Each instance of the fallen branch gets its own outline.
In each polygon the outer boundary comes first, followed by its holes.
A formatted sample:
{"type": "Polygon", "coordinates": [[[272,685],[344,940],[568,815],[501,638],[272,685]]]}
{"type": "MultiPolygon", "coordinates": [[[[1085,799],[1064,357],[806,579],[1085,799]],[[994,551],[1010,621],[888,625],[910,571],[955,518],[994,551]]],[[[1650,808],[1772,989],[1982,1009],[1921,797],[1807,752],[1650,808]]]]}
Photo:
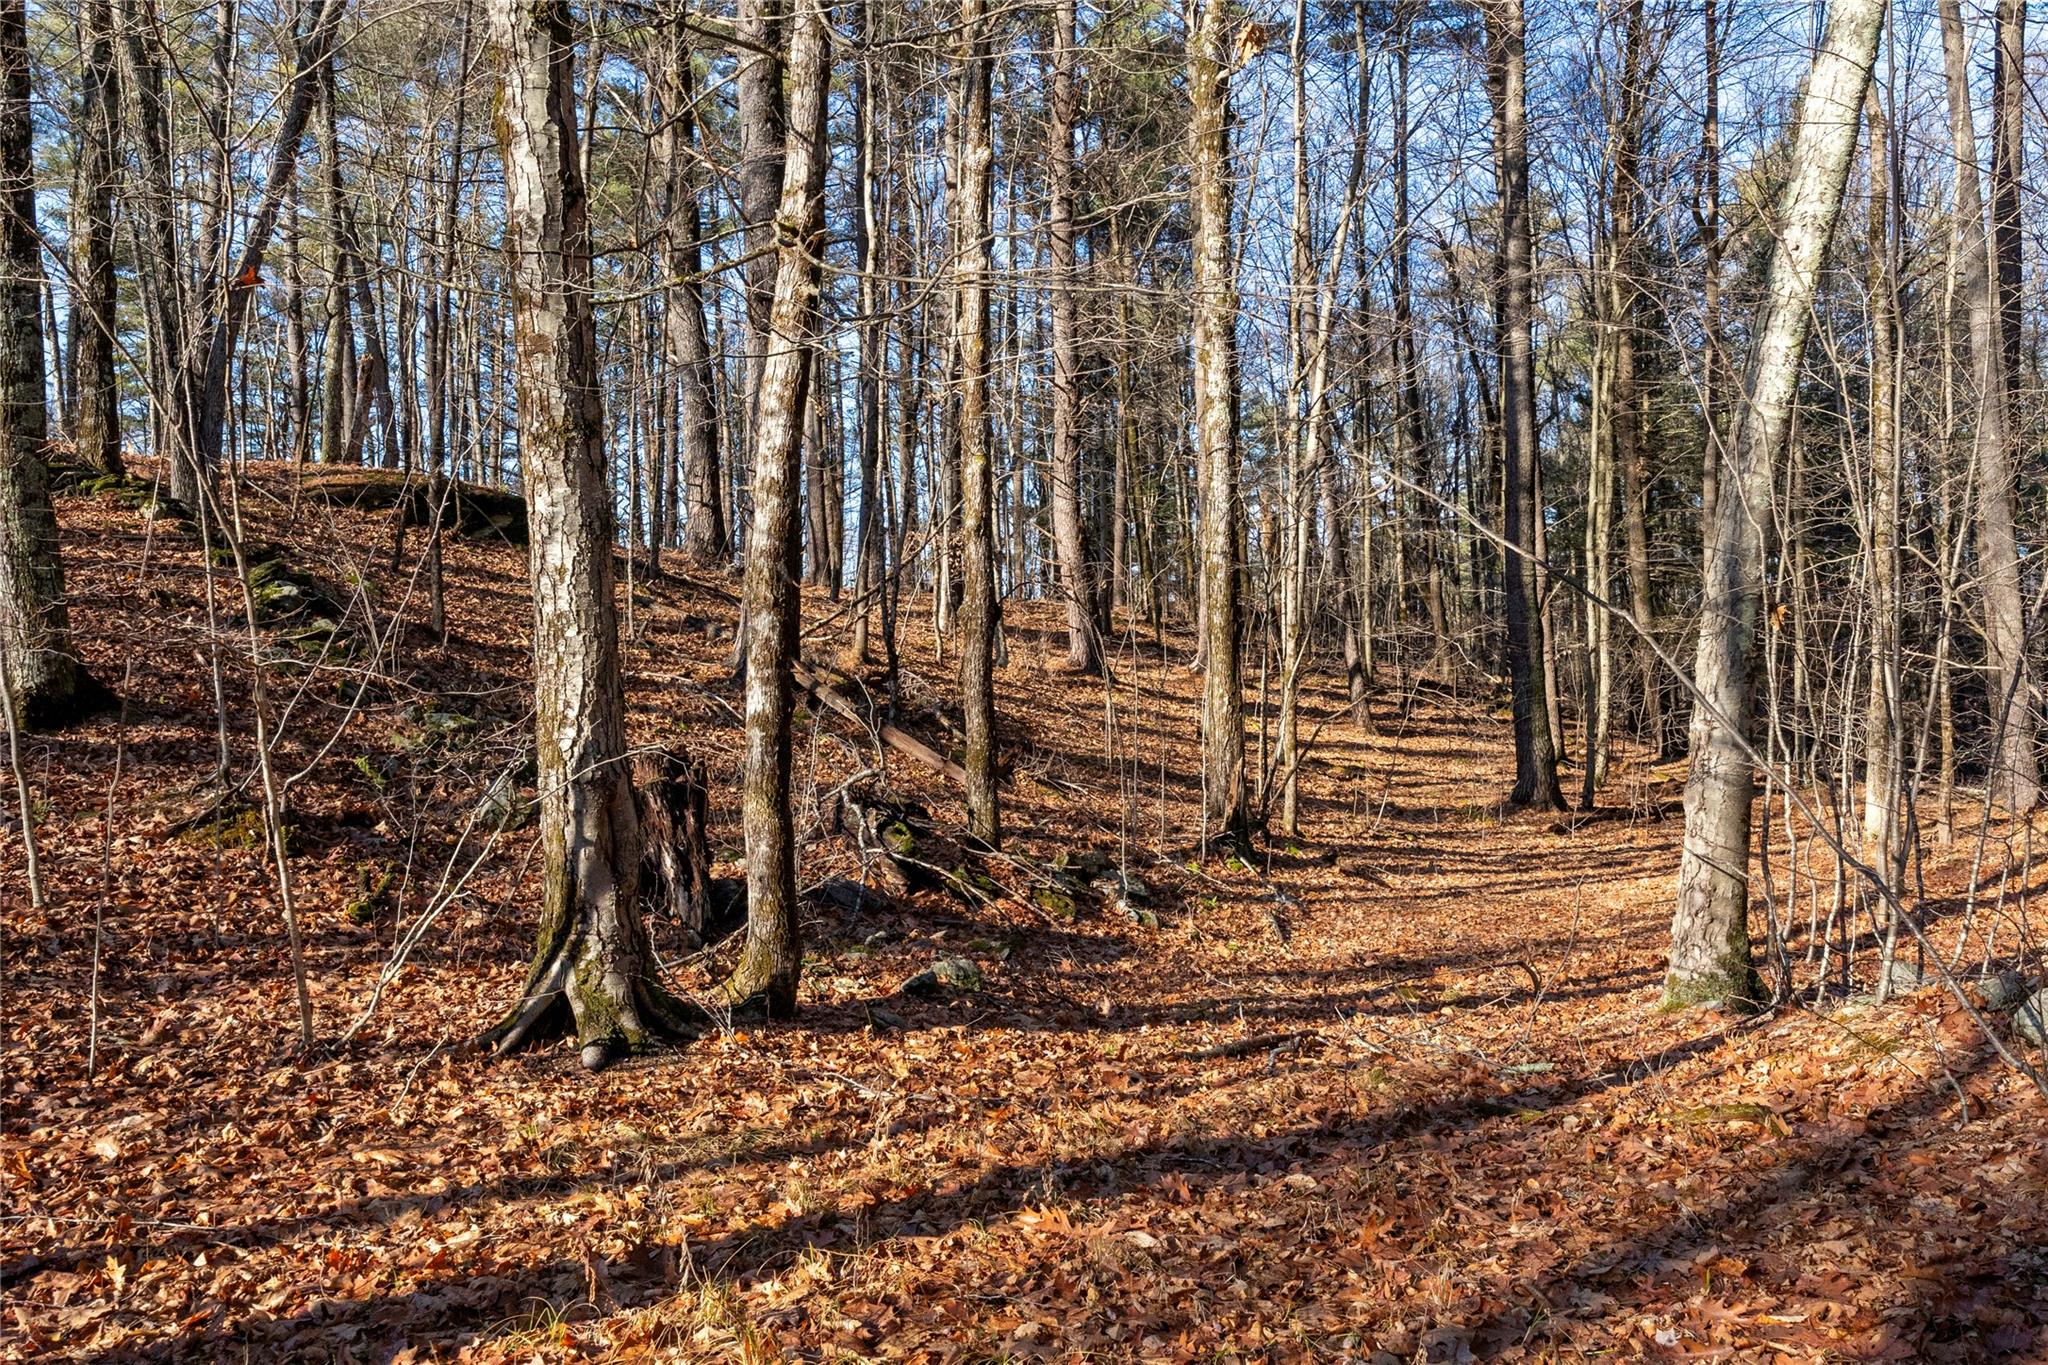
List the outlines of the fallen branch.
{"type": "Polygon", "coordinates": [[[1289,1032],[1267,1033],[1182,1054],[1184,1060],[1198,1062],[1242,1057],[1261,1052],[1275,1052],[1290,1048],[1298,1050],[1299,1044],[1311,1036],[1312,1030],[1297,1030],[1289,1032]]]}
{"type": "Polygon", "coordinates": [[[967,783],[965,769],[914,736],[886,722],[871,721],[852,700],[802,663],[791,667],[793,679],[826,706],[858,725],[870,730],[883,742],[932,771],[936,772],[963,786],[967,783]]]}

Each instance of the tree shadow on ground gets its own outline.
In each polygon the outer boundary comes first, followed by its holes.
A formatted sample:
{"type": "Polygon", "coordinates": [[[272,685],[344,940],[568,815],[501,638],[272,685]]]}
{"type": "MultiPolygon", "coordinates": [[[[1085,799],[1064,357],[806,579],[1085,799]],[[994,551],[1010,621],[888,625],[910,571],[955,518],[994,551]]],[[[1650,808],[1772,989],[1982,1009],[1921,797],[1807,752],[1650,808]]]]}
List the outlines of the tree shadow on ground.
{"type": "MultiPolygon", "coordinates": [[[[713,1280],[746,1282],[778,1271],[810,1249],[843,1256],[901,1238],[944,1236],[972,1222],[991,1221],[1055,1199],[1078,1201],[1152,1190],[1168,1180],[1197,1192],[1287,1170],[1299,1161],[1361,1162],[1389,1143],[1426,1133],[1432,1140],[1572,1102],[1665,1070],[1718,1048],[1726,1034],[1715,1034],[1646,1056],[1623,1070],[1494,1093],[1436,1097],[1428,1102],[1334,1115],[1325,1121],[1261,1137],[1188,1135],[1132,1147],[1110,1158],[1000,1163],[956,1190],[921,1191],[907,1198],[843,1204],[743,1229],[687,1248],[688,1262],[713,1280]]],[[[424,1282],[410,1292],[357,1299],[325,1298],[288,1317],[197,1323],[181,1335],[98,1357],[110,1365],[153,1365],[224,1358],[384,1361],[406,1345],[460,1346],[489,1331],[535,1300],[557,1306],[584,1296],[595,1277],[622,1307],[645,1306],[678,1287],[667,1266],[651,1255],[646,1266],[613,1267],[564,1258],[490,1274],[453,1276],[424,1282]]]]}

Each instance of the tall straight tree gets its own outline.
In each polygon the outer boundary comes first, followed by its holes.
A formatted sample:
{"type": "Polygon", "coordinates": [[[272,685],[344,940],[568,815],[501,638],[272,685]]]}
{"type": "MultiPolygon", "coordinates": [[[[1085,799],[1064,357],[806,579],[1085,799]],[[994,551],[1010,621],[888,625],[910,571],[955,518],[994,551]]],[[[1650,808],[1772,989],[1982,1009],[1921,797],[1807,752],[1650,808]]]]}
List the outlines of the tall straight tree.
{"type": "Polygon", "coordinates": [[[118,93],[113,43],[113,8],[110,0],[86,0],[78,9],[78,38],[82,64],[79,119],[75,159],[70,252],[72,306],[69,311],[73,406],[69,427],[79,458],[94,469],[118,474],[123,468],[116,366],[116,314],[113,195],[117,173],[116,141],[118,93]]]}
{"type": "Polygon", "coordinates": [[[1187,17],[1187,77],[1192,107],[1188,138],[1193,227],[1192,374],[1197,475],[1199,486],[1199,593],[1204,680],[1202,718],[1205,836],[1226,847],[1245,845],[1251,833],[1246,788],[1239,596],[1241,517],[1235,401],[1237,296],[1231,236],[1230,141],[1231,10],[1224,0],[1191,0],[1187,17]]]}
{"type": "Polygon", "coordinates": [[[502,78],[496,123],[505,176],[505,244],[512,306],[519,451],[529,517],[537,760],[545,879],[538,943],[519,1001],[485,1037],[502,1053],[572,1027],[592,1070],[659,1037],[691,1030],[684,1008],[659,985],[638,901],[641,836],[628,769],[614,584],[614,518],[604,448],[586,194],[580,166],[573,72],[577,25],[564,0],[490,0],[489,22],[502,78]]]}
{"type": "Polygon", "coordinates": [[[743,45],[738,57],[735,84],[740,159],[738,193],[747,262],[743,273],[748,335],[744,366],[744,427],[751,442],[767,350],[773,291],[778,275],[776,220],[785,186],[785,73],[782,53],[787,23],[787,0],[738,0],[736,33],[743,45]]]}
{"type": "Polygon", "coordinates": [[[198,404],[190,391],[184,270],[172,166],[170,103],[166,95],[157,32],[160,20],[153,0],[117,0],[118,80],[124,107],[133,174],[123,196],[136,242],[135,274],[144,314],[148,349],[148,396],[155,449],[168,458],[170,496],[190,507],[198,507],[203,491],[195,421],[198,404]]]}
{"type": "Polygon", "coordinates": [[[7,705],[17,721],[35,727],[59,725],[99,706],[107,698],[73,654],[47,460],[48,421],[41,302],[42,267],[35,205],[30,65],[24,0],[0,0],[0,668],[0,705],[7,705]]]}
{"type": "Polygon", "coordinates": [[[1412,589],[1419,590],[1432,636],[1432,662],[1440,664],[1448,656],[1449,642],[1438,541],[1439,513],[1427,494],[1432,484],[1430,444],[1427,438],[1421,368],[1413,310],[1412,280],[1414,245],[1410,208],[1411,56],[1415,18],[1413,0],[1400,0],[1396,10],[1394,144],[1392,163],[1393,242],[1391,248],[1394,363],[1398,372],[1396,429],[1400,474],[1412,486],[1396,494],[1396,502],[1411,509],[1396,534],[1397,560],[1402,566],[1398,588],[1404,599],[1412,589]]]}
{"type": "MultiPolygon", "coordinates": [[[[1619,111],[1612,127],[1613,180],[1609,206],[1609,278],[1603,301],[1611,318],[1611,372],[1608,382],[1608,430],[1613,468],[1621,472],[1625,505],[1624,528],[1631,610],[1645,634],[1636,640],[1635,652],[1642,696],[1644,731],[1661,751],[1663,740],[1662,671],[1653,647],[1653,603],[1647,514],[1650,476],[1637,382],[1637,352],[1643,312],[1642,257],[1639,240],[1642,208],[1647,197],[1642,182],[1647,106],[1655,63],[1643,0],[1629,0],[1625,10],[1623,67],[1618,94],[1619,111]]],[[[1597,763],[1589,757],[1587,779],[1592,780],[1597,763]]]]}
{"type": "Polygon", "coordinates": [[[1883,103],[1874,85],[1867,102],[1868,152],[1868,290],[1872,344],[1869,425],[1871,483],[1865,547],[1870,613],[1869,675],[1863,740],[1865,787],[1863,832],[1865,852],[1886,864],[1899,832],[1902,728],[1898,723],[1902,708],[1900,658],[1902,603],[1900,599],[1900,443],[1898,439],[1898,247],[1899,215],[1893,211],[1893,144],[1883,103]]]}
{"type": "Polygon", "coordinates": [[[962,533],[961,668],[966,799],[970,837],[992,848],[1000,841],[1000,818],[995,766],[994,660],[996,632],[994,496],[988,358],[991,199],[992,195],[991,62],[984,0],[961,0],[959,46],[961,89],[958,175],[954,198],[954,346],[959,385],[957,410],[962,533]]]}
{"type": "MultiPolygon", "coordinates": [[[[2013,378],[2008,365],[1999,236],[1986,227],[1964,31],[1959,0],[1940,0],[1939,9],[1947,77],[1952,142],[1956,161],[1954,215],[1960,273],[1967,303],[1969,348],[1976,381],[1977,409],[1973,430],[1977,499],[1976,537],[1988,672],[1989,712],[1999,744],[1988,786],[1990,799],[2017,812],[2031,810],[2040,798],[2040,778],[2035,746],[2035,707],[2025,648],[2025,609],[2013,508],[2016,471],[2013,446],[2013,378]]],[[[1993,209],[2009,194],[1994,181],[1993,209]]]]}
{"type": "Polygon", "coordinates": [[[1533,230],[1530,205],[1526,86],[1526,22],[1523,0],[1490,0],[1486,12],[1489,73],[1494,102],[1501,243],[1498,312],[1506,554],[1502,568],[1507,651],[1512,693],[1516,775],[1511,801],[1545,810],[1563,808],[1548,710],[1548,690],[1541,658],[1536,571],[1539,508],[1533,334],[1533,230]]]}
{"type": "Polygon", "coordinates": [[[702,566],[723,558],[729,541],[720,490],[723,479],[714,386],[714,363],[704,314],[702,187],[705,179],[697,165],[694,59],[679,14],[666,33],[664,70],[665,154],[668,199],[667,248],[671,280],[663,313],[669,357],[680,387],[677,442],[679,448],[685,521],[681,546],[687,559],[702,566]]]}
{"type": "Polygon", "coordinates": [[[855,250],[859,268],[859,367],[856,385],[858,451],[860,482],[855,558],[854,614],[848,652],[856,664],[867,659],[873,595],[884,591],[885,426],[888,415],[882,379],[887,360],[886,320],[882,313],[883,283],[878,265],[882,224],[878,93],[876,87],[876,0],[854,0],[858,53],[854,84],[855,176],[859,205],[854,224],[855,250]]]}
{"type": "Polygon", "coordinates": [[[776,253],[758,408],[752,430],[752,518],[748,533],[741,609],[747,624],[744,725],[746,745],[741,814],[747,854],[747,926],[744,947],[724,990],[731,1003],[761,1002],[772,1015],[793,1012],[801,963],[791,780],[792,668],[798,652],[800,452],[815,361],[823,233],[826,103],[830,80],[827,13],[820,0],[796,0],[788,29],[788,119],[783,150],[777,158],[783,183],[773,226],[776,253]]]}
{"type": "Polygon", "coordinates": [[[1052,61],[1047,98],[1047,243],[1052,275],[1050,295],[1051,365],[1051,514],[1068,630],[1068,664],[1077,671],[1092,672],[1100,666],[1101,641],[1107,629],[1106,604],[1089,540],[1083,502],[1080,445],[1081,412],[1077,317],[1075,118],[1077,109],[1075,0],[1054,0],[1052,61]]]}
{"type": "Polygon", "coordinates": [[[1747,741],[1754,698],[1753,657],[1762,595],[1763,543],[1776,464],[1786,446],[1820,270],[1835,228],[1858,137],[1858,128],[1889,0],[1834,0],[1801,103],[1786,180],[1773,222],[1775,240],[1765,296],[1704,546],[1703,614],[1694,676],[1698,690],[1690,729],[1691,765],[1684,795],[1685,831],[1664,996],[1667,1007],[1711,1002],[1738,1007],[1761,997],[1748,930],[1752,803],[1756,778],[1747,741]]]}

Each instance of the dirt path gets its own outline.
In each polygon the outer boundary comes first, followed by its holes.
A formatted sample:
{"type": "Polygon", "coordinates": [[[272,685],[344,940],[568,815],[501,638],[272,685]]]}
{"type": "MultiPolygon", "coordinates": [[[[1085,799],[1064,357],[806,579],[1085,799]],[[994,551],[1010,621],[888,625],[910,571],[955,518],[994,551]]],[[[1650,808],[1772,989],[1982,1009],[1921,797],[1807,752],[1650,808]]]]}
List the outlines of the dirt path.
{"type": "MultiPolygon", "coordinates": [[[[1505,814],[1507,725],[1475,706],[1381,698],[1377,739],[1330,719],[1304,777],[1302,838],[1273,841],[1251,867],[1189,866],[1194,681],[1177,660],[1127,653],[1115,693],[1050,670],[1052,616],[1019,608],[1001,687],[1020,765],[1078,794],[1019,787],[1014,845],[1038,859],[1092,847],[1120,857],[1150,887],[1157,926],[1091,902],[1072,923],[1015,898],[975,909],[933,892],[880,911],[817,910],[799,1024],[747,1024],[590,1080],[560,1050],[492,1065],[456,1049],[517,986],[531,873],[524,840],[507,841],[444,916],[359,1041],[298,1062],[279,1023],[290,989],[262,858],[248,846],[165,835],[148,802],[203,762],[211,735],[193,611],[174,546],[157,581],[134,577],[126,514],[66,503],[92,661],[114,677],[139,659],[111,896],[97,883],[99,818],[116,735],[103,726],[44,750],[54,911],[6,906],[8,1219],[0,1226],[8,1359],[778,1358],[1097,1359],[1503,1358],[2026,1359],[2048,1314],[2043,1109],[1925,994],[1894,1007],[1787,1011],[1756,1024],[1654,1012],[1677,835],[1667,772],[1617,776],[1618,812],[1590,819],[1505,814]],[[895,988],[944,955],[977,962],[982,990],[926,999],[895,988]],[[100,911],[107,1015],[89,1088],[85,977],[100,911]]],[[[395,693],[360,717],[295,798],[299,865],[322,1033],[345,1027],[424,888],[351,916],[365,869],[414,854],[423,887],[453,843],[446,825],[406,827],[515,735],[523,605],[511,551],[459,549],[450,652],[411,648],[395,693]],[[399,761],[420,703],[463,697],[476,751],[399,761]]],[[[629,653],[638,736],[686,744],[729,784],[737,735],[720,701],[717,585],[653,588],[629,653]]],[[[830,781],[866,750],[822,718],[798,748],[830,781]]],[[[910,701],[944,698],[950,675],[914,640],[910,701]]],[[[806,881],[859,872],[843,845],[821,838],[806,857],[806,881]]],[[[343,521],[338,540],[300,525],[308,560],[377,533],[343,521]]],[[[950,795],[914,771],[897,780],[947,819],[950,795]]],[[[1311,727],[1341,701],[1327,688],[1308,699],[1311,727]]],[[[324,738],[309,700],[300,753],[324,738]]]]}

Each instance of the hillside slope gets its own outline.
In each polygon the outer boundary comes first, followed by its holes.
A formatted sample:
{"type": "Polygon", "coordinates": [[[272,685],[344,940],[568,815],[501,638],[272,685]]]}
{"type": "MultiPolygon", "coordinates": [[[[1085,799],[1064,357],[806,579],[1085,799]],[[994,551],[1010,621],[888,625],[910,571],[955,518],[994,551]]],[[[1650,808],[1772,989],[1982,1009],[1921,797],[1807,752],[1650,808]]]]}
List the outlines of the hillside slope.
{"type": "MultiPolygon", "coordinates": [[[[1349,723],[1334,681],[1309,688],[1302,839],[1270,843],[1251,866],[1194,860],[1199,773],[1187,639],[1125,638],[1112,687],[1061,672],[1057,613],[1013,603],[999,690],[1012,780],[1011,849],[979,896],[890,886],[830,824],[834,794],[851,786],[925,807],[940,851],[961,817],[948,782],[813,703],[797,740],[810,956],[796,1024],[746,1022],[590,1079],[561,1048],[494,1063],[463,1048],[519,988],[537,873],[530,830],[490,828],[519,799],[528,702],[523,552],[485,537],[447,543],[447,645],[427,637],[417,529],[394,562],[391,514],[332,507],[271,468],[241,487],[242,540],[292,586],[258,611],[274,769],[288,785],[289,863],[320,1047],[301,1057],[277,880],[254,815],[250,643],[234,578],[208,574],[198,541],[111,494],[69,493],[59,505],[80,645],[126,713],[26,745],[50,907],[28,908],[13,825],[5,849],[6,1165],[12,1212],[0,1226],[4,1359],[1022,1359],[1579,1358],[1980,1360],[2029,1356],[2048,1317],[2048,1111],[1931,989],[1885,1007],[1833,998],[1754,1022],[1654,1013],[1678,833],[1673,769],[1628,768],[1597,816],[1527,817],[1501,809],[1512,768],[1507,724],[1487,706],[1422,689],[1378,698],[1376,737],[1349,723]],[[901,990],[941,958],[971,961],[980,982],[901,990]]],[[[719,875],[739,870],[729,580],[635,582],[626,659],[633,738],[705,763],[719,875]]],[[[953,668],[910,603],[899,722],[943,750],[953,668]]],[[[703,994],[722,961],[655,924],[676,987],[703,994]]],[[[2008,953],[2037,883],[1999,896],[2008,953]]],[[[1808,851],[1799,893],[1819,904],[1832,868],[1808,851]]],[[[1970,876],[1970,847],[1929,863],[1937,885],[1970,876]]],[[[836,647],[831,603],[811,601],[818,656],[836,647]]]]}

